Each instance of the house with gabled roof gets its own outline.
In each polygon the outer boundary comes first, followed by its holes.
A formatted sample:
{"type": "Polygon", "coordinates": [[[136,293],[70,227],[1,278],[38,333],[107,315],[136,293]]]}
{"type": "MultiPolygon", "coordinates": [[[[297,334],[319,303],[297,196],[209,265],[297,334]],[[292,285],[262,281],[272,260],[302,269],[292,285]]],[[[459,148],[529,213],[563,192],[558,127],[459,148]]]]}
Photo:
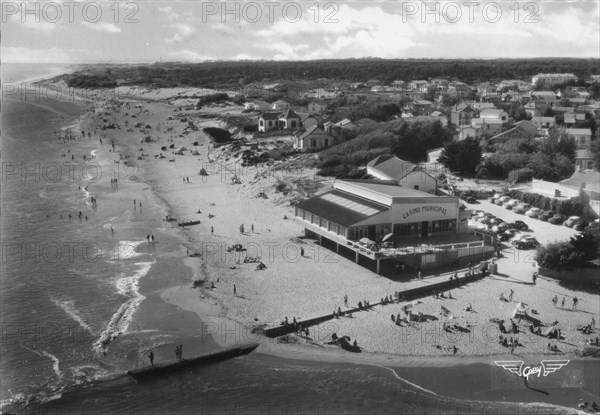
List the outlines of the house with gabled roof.
{"type": "Polygon", "coordinates": [[[323,112],[327,110],[328,109],[328,105],[326,102],[322,101],[313,101],[308,104],[308,112],[314,114],[318,114],[323,112]]]}
{"type": "Polygon", "coordinates": [[[531,139],[535,137],[537,133],[537,126],[531,122],[526,120],[524,120],[517,123],[511,128],[492,137],[487,141],[491,144],[503,143],[512,139],[531,139]]]}
{"type": "Polygon", "coordinates": [[[393,155],[382,155],[370,161],[367,165],[367,174],[381,180],[396,180],[400,186],[422,191],[428,193],[435,194],[437,187],[437,180],[418,165],[405,161],[393,155]]]}
{"type": "Polygon", "coordinates": [[[258,118],[258,132],[266,132],[275,129],[299,129],[302,125],[300,116],[293,111],[288,109],[282,112],[272,111],[261,113],[258,118]]]}
{"type": "Polygon", "coordinates": [[[556,94],[552,91],[532,91],[531,93],[531,97],[534,101],[541,102],[551,106],[557,103],[557,98],[556,94]]]}
{"type": "Polygon", "coordinates": [[[294,148],[301,151],[314,150],[318,150],[329,147],[334,144],[334,140],[332,136],[316,125],[304,130],[298,131],[295,135],[294,148]]]}
{"type": "Polygon", "coordinates": [[[494,118],[485,118],[480,117],[471,119],[471,125],[475,128],[481,130],[481,134],[486,134],[486,136],[495,135],[502,132],[504,124],[505,124],[502,120],[494,118]]]}
{"type": "Polygon", "coordinates": [[[537,129],[546,129],[557,126],[556,125],[556,121],[554,117],[532,117],[531,122],[536,125],[537,129]]]}
{"type": "Polygon", "coordinates": [[[477,116],[477,111],[469,104],[465,103],[461,103],[454,106],[451,111],[451,117],[450,122],[455,125],[463,125],[471,123],[471,119],[477,116]]]}
{"type": "Polygon", "coordinates": [[[565,130],[566,136],[573,139],[576,144],[578,149],[582,149],[589,148],[591,141],[592,136],[591,129],[587,128],[570,128],[565,130]]]}

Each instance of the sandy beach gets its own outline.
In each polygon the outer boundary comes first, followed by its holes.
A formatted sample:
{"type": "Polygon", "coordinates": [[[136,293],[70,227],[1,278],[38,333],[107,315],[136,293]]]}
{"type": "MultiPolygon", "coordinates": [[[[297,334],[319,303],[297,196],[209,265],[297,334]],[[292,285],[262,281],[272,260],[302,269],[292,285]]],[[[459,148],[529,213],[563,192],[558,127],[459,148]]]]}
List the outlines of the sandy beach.
{"type": "Polygon", "coordinates": [[[495,358],[535,360],[551,358],[581,359],[574,353],[586,346],[585,341],[600,334],[597,327],[589,337],[576,329],[600,318],[599,294],[566,287],[553,280],[538,279],[536,286],[531,283],[532,265],[508,255],[498,260],[499,273],[450,291],[453,299],[425,297],[412,308],[427,317],[427,322],[396,326],[389,317],[402,313],[403,302],[379,306],[312,327],[308,338],[291,335],[275,340],[255,334],[256,329],[277,326],[285,318],[302,320],[328,314],[339,308],[343,311],[365,300],[375,303],[394,292],[446,280],[455,272],[464,275],[465,269],[447,270],[440,275],[429,271],[421,281],[411,274],[393,278],[381,276],[303,237],[303,228],[294,221],[290,201],[299,196],[303,185],[310,182],[313,189],[331,186],[331,178],[316,176],[314,169],[279,170],[276,166],[242,167],[240,153],[223,153],[223,147],[215,148],[201,128],[222,125],[217,115],[241,113],[242,107],[210,108],[199,111],[175,111],[172,103],[182,91],[129,91],[117,100],[93,97],[93,110],[83,118],[77,128],[96,133],[105,143],[118,142],[121,157],[128,157],[135,174],[129,177],[149,184],[154,197],[160,200],[166,213],[177,221],[163,222],[166,233],[182,237],[186,241],[167,256],[183,259],[186,267],[177,268],[177,284],[166,287],[154,286],[134,318],[143,321],[154,303],[159,301],[198,316],[216,343],[222,346],[240,342],[257,341],[262,345],[259,351],[281,357],[408,367],[446,367],[455,365],[490,364],[495,358]],[[518,302],[525,302],[545,327],[557,320],[564,338],[556,341],[530,333],[528,321],[515,321],[520,333],[511,334],[522,344],[512,350],[499,344],[497,318],[509,325],[512,312],[518,302]],[[353,355],[327,343],[333,332],[356,339],[363,353],[353,355]],[[470,332],[451,332],[444,330],[444,323],[470,328],[470,332]],[[257,270],[256,263],[244,263],[244,257],[259,257],[267,269],[257,270]],[[285,196],[276,189],[282,182],[293,190],[285,196]],[[509,302],[499,301],[500,292],[508,297],[511,288],[515,292],[509,302]],[[180,228],[177,222],[200,221],[198,225],[180,228]],[[242,244],[243,252],[227,251],[235,244],[242,244]],[[558,347],[559,352],[548,352],[548,342],[558,347]],[[441,306],[451,311],[447,316],[440,313],[441,306]],[[550,301],[556,295],[559,299],[558,308],[550,301]],[[571,300],[576,296],[579,301],[575,311],[571,300]],[[208,176],[198,175],[201,167],[208,172],[208,176]],[[192,288],[193,281],[201,281],[200,287],[192,288]],[[180,156],[173,153],[180,148],[185,148],[180,156]],[[190,120],[198,129],[188,128],[190,120]],[[141,142],[148,135],[151,142],[141,142]],[[349,304],[344,306],[345,294],[349,304]],[[564,296],[565,306],[559,304],[564,296]]]}

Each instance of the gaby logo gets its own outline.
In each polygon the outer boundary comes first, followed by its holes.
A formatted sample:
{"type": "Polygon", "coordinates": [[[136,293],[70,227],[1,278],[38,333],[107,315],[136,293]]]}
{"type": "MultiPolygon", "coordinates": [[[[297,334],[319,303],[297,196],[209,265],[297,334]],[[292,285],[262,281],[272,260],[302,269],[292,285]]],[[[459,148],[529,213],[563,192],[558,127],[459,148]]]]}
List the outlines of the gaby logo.
{"type": "Polygon", "coordinates": [[[519,376],[529,380],[529,376],[537,374],[538,378],[542,375],[545,377],[561,368],[569,363],[571,360],[542,360],[540,366],[527,366],[523,367],[524,361],[495,361],[495,364],[502,367],[506,370],[519,376]]]}

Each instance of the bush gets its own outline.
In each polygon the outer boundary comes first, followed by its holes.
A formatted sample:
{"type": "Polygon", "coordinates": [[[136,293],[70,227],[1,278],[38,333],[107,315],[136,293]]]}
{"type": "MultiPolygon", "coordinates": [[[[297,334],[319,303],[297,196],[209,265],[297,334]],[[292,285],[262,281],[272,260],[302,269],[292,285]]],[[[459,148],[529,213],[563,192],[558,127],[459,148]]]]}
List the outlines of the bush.
{"type": "Polygon", "coordinates": [[[536,260],[541,267],[546,268],[565,268],[580,265],[585,261],[585,254],[576,248],[569,242],[556,242],[554,243],[550,243],[539,248],[536,254],[536,260]]]}
{"type": "Polygon", "coordinates": [[[252,133],[253,132],[257,132],[258,130],[258,126],[255,124],[249,124],[245,126],[244,125],[243,130],[246,132],[252,133]]]}
{"type": "Polygon", "coordinates": [[[217,144],[224,144],[231,141],[231,133],[228,131],[223,129],[212,127],[207,127],[202,130],[217,144]]]}

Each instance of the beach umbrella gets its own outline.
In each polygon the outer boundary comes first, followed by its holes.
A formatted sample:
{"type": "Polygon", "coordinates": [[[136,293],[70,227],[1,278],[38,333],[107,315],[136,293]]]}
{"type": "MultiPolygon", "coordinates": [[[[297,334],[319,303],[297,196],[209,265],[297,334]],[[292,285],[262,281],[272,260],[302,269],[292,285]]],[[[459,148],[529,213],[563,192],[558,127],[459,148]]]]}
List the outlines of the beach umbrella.
{"type": "Polygon", "coordinates": [[[389,239],[393,236],[393,233],[389,233],[385,235],[382,239],[383,242],[387,241],[389,239]]]}
{"type": "Polygon", "coordinates": [[[358,241],[361,243],[367,244],[371,243],[375,243],[374,242],[370,240],[371,239],[364,237],[366,238],[362,238],[358,241]]]}

